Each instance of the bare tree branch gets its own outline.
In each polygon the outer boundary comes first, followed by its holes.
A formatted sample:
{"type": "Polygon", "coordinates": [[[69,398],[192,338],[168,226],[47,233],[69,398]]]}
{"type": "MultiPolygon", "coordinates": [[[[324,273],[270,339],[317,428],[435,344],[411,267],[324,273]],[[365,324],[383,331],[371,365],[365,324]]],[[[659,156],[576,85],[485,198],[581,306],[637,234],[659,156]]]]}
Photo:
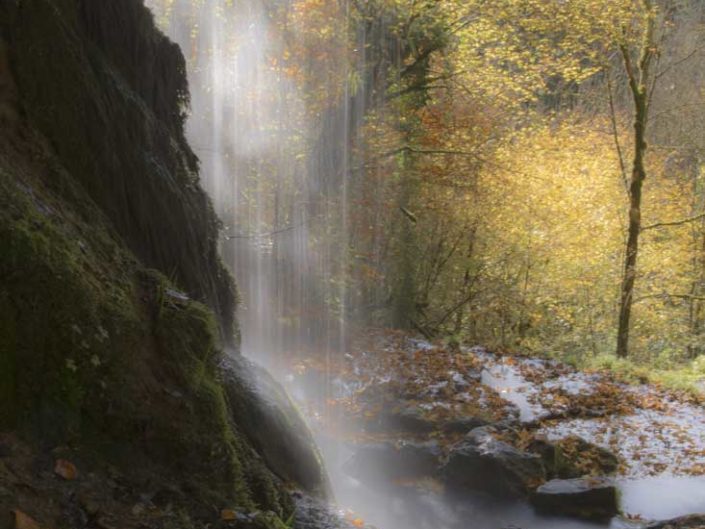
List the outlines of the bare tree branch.
{"type": "Polygon", "coordinates": [[[608,69],[606,73],[609,101],[610,114],[612,129],[612,133],[617,153],[623,182],[626,192],[629,193],[629,183],[627,174],[622,150],[620,142],[616,117],[616,111],[614,101],[611,77],[608,69]]]}
{"type": "Polygon", "coordinates": [[[641,231],[644,231],[657,228],[672,226],[676,226],[685,224],[699,220],[705,217],[705,212],[696,215],[675,221],[664,222],[660,222],[645,226],[641,227],[641,231]]]}
{"type": "Polygon", "coordinates": [[[688,294],[659,293],[661,294],[652,294],[638,297],[634,301],[635,303],[651,299],[668,298],[673,298],[694,301],[705,301],[705,296],[699,296],[688,294]]]}
{"type": "Polygon", "coordinates": [[[705,43],[704,45],[694,48],[692,51],[682,58],[670,64],[663,69],[659,72],[654,75],[655,79],[659,79],[669,72],[671,69],[675,68],[688,61],[692,58],[698,53],[705,50],[705,43]]]}

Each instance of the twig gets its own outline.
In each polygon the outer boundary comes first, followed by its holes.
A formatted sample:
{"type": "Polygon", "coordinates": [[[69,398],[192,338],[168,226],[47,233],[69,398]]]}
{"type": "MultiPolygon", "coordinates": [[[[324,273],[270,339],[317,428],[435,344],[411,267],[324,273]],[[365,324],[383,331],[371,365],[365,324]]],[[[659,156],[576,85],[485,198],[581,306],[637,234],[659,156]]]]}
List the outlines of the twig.
{"type": "Polygon", "coordinates": [[[661,71],[654,75],[657,80],[660,78],[672,69],[680,65],[689,60],[699,52],[705,50],[705,44],[693,49],[690,53],[678,60],[670,64],[665,68],[661,71]]]}
{"type": "Polygon", "coordinates": [[[619,139],[619,133],[617,124],[613,93],[610,73],[607,69],[607,81],[610,113],[613,137],[617,153],[622,177],[623,182],[626,192],[629,193],[629,184],[625,165],[621,145],[619,139]]]}
{"type": "Polygon", "coordinates": [[[641,228],[641,231],[663,227],[683,225],[684,224],[692,222],[705,218],[705,212],[699,214],[676,221],[664,222],[660,222],[645,226],[641,228]]]}
{"type": "Polygon", "coordinates": [[[699,296],[688,294],[680,294],[663,293],[659,294],[654,294],[642,296],[633,301],[638,302],[650,299],[665,298],[672,298],[689,300],[700,301],[705,301],[705,296],[699,296]]]}

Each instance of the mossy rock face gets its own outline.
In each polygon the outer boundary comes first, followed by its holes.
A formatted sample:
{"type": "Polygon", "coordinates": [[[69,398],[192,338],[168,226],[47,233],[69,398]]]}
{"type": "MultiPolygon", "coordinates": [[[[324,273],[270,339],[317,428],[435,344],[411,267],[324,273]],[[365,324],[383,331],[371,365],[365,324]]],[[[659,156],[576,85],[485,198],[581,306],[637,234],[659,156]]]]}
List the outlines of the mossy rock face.
{"type": "MultiPolygon", "coordinates": [[[[249,509],[264,507],[284,515],[289,508],[287,493],[236,428],[220,381],[218,331],[212,311],[179,293],[160,273],[143,269],[111,232],[108,222],[94,207],[94,221],[86,225],[67,203],[54,197],[35,176],[44,163],[25,164],[21,153],[4,150],[0,164],[0,244],[5,251],[0,252],[0,319],[0,363],[3,367],[0,382],[0,429],[19,429],[50,447],[66,442],[90,445],[123,466],[160,469],[160,473],[215,507],[230,503],[249,509]]],[[[68,174],[58,170],[52,174],[72,185],[68,174]]]]}
{"type": "MultiPolygon", "coordinates": [[[[106,231],[89,232],[75,220],[63,205],[44,195],[30,176],[35,167],[22,165],[20,152],[11,157],[6,151],[0,171],[0,244],[4,250],[0,254],[0,275],[3,279],[0,292],[3,324],[0,329],[0,360],[11,376],[3,376],[3,391],[13,405],[0,405],[4,424],[23,423],[51,437],[68,438],[80,428],[79,410],[82,402],[101,402],[122,348],[130,351],[136,344],[142,324],[133,301],[132,288],[123,266],[131,261],[128,254],[119,250],[106,231]]],[[[61,175],[43,166],[54,177],[61,175]]]]}
{"type": "Polygon", "coordinates": [[[234,314],[236,299],[234,284],[217,255],[219,223],[208,198],[198,184],[198,162],[182,134],[188,99],[184,60],[179,48],[155,28],[151,14],[140,0],[113,0],[104,3],[93,0],[24,0],[14,7],[12,2],[4,2],[2,25],[22,106],[32,123],[51,143],[63,165],[108,218],[116,231],[141,262],[174,279],[190,296],[214,308],[225,342],[236,340],[234,314]]]}
{"type": "Polygon", "coordinates": [[[159,481],[212,513],[226,507],[245,512],[269,513],[256,521],[263,528],[281,527],[294,509],[287,486],[311,488],[325,479],[319,460],[311,456],[306,475],[274,468],[287,462],[269,457],[272,449],[243,411],[268,407],[280,418],[277,443],[302,440],[288,425],[301,420],[287,401],[267,401],[246,382],[256,371],[242,365],[224,385],[223,346],[235,342],[233,312],[236,296],[233,283],[216,254],[218,222],[197,182],[197,165],[181,131],[186,98],[180,51],[155,30],[149,14],[139,0],[26,0],[0,3],[0,86],[17,86],[12,98],[0,91],[0,115],[0,428],[40,442],[44,449],[69,445],[117,467],[132,480],[159,481]],[[7,116],[14,116],[13,126],[5,126],[7,116]]]}

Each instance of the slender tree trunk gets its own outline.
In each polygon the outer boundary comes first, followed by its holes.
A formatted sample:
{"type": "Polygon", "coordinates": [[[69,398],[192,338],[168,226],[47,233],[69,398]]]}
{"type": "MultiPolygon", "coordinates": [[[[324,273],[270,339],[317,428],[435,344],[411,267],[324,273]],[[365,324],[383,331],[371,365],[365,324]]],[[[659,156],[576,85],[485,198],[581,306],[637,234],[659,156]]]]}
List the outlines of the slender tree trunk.
{"type": "Polygon", "coordinates": [[[641,225],[641,213],[642,189],[646,174],[644,158],[647,148],[646,135],[649,101],[657,76],[652,81],[650,77],[650,63],[656,52],[654,38],[655,11],[651,0],[641,0],[644,18],[644,25],[638,61],[635,65],[626,43],[621,45],[622,57],[634,105],[634,151],[631,177],[629,183],[629,219],[624,270],[622,281],[616,352],[618,357],[627,357],[629,353],[629,340],[631,313],[637,269],[637,263],[641,225]]]}
{"type": "Polygon", "coordinates": [[[625,358],[628,354],[628,348],[631,312],[636,275],[639,244],[639,237],[641,229],[641,210],[642,188],[643,182],[646,176],[643,163],[643,158],[646,144],[643,140],[643,127],[636,118],[635,129],[640,129],[637,133],[633,170],[630,185],[630,199],[629,222],[624,271],[622,282],[617,341],[617,356],[625,358]]]}
{"type": "MultiPolygon", "coordinates": [[[[409,219],[399,213],[398,217],[401,224],[398,245],[398,261],[393,294],[394,302],[392,317],[392,324],[398,329],[409,329],[419,325],[415,322],[416,316],[415,247],[415,224],[409,219]]],[[[408,211],[411,207],[414,182],[410,174],[413,164],[409,154],[404,153],[401,165],[401,170],[403,177],[401,184],[399,206],[408,211]]]]}
{"type": "MultiPolygon", "coordinates": [[[[471,262],[474,253],[475,237],[477,228],[474,225],[470,231],[469,241],[466,256],[466,264],[464,273],[462,290],[463,296],[468,296],[468,291],[471,285],[471,276],[470,272],[471,262]]],[[[465,309],[465,304],[462,304],[458,309],[455,318],[454,335],[459,335],[462,329],[465,309]]]]}

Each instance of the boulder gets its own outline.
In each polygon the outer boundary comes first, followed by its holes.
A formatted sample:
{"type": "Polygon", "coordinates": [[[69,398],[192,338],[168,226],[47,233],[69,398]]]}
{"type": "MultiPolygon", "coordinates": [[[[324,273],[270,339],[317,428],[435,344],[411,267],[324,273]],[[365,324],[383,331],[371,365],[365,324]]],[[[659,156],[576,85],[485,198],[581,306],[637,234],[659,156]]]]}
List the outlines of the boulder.
{"type": "Polygon", "coordinates": [[[446,433],[467,433],[476,428],[488,425],[486,420],[479,417],[471,417],[464,417],[453,419],[443,423],[441,426],[441,430],[446,433]]]}
{"type": "Polygon", "coordinates": [[[294,493],[293,498],[296,505],[296,511],[292,523],[289,527],[293,529],[374,529],[361,520],[357,519],[347,519],[339,513],[339,509],[320,500],[309,496],[298,493],[294,493]]]}
{"type": "Polygon", "coordinates": [[[361,481],[390,481],[402,479],[414,479],[434,475],[438,468],[442,452],[439,443],[433,441],[424,443],[404,442],[398,444],[387,442],[360,446],[350,459],[345,464],[344,471],[352,477],[361,481]]]}
{"type": "Polygon", "coordinates": [[[610,519],[619,512],[618,503],[618,493],[613,481],[607,478],[578,478],[565,480],[552,480],[539,487],[530,495],[530,501],[537,511],[545,514],[564,515],[603,521],[610,519]]]}
{"type": "Polygon", "coordinates": [[[222,377],[233,420],[261,455],[267,464],[284,482],[294,484],[308,493],[324,497],[328,495],[330,487],[321,457],[311,432],[283,387],[264,369],[240,355],[234,354],[224,361],[222,368],[222,377]]]}
{"type": "Polygon", "coordinates": [[[481,491],[500,497],[523,497],[535,486],[545,480],[545,472],[541,458],[537,455],[521,451],[493,436],[489,428],[483,427],[472,430],[464,440],[455,445],[450,452],[447,462],[441,470],[441,478],[451,492],[467,489],[481,491]]]}
{"type": "Polygon", "coordinates": [[[705,528],[705,514],[696,514],[676,518],[671,520],[655,522],[647,526],[645,529],[701,529],[705,528]]]}
{"type": "Polygon", "coordinates": [[[573,435],[557,441],[549,441],[544,438],[536,438],[528,447],[529,451],[539,454],[542,458],[549,478],[566,479],[576,478],[588,475],[601,476],[614,474],[619,466],[619,459],[610,451],[589,442],[578,436],[573,435]]]}
{"type": "Polygon", "coordinates": [[[423,409],[413,406],[409,406],[387,412],[383,412],[377,415],[366,423],[366,430],[374,432],[401,432],[413,434],[422,434],[429,433],[437,429],[438,425],[433,421],[426,418],[423,409]]]}

